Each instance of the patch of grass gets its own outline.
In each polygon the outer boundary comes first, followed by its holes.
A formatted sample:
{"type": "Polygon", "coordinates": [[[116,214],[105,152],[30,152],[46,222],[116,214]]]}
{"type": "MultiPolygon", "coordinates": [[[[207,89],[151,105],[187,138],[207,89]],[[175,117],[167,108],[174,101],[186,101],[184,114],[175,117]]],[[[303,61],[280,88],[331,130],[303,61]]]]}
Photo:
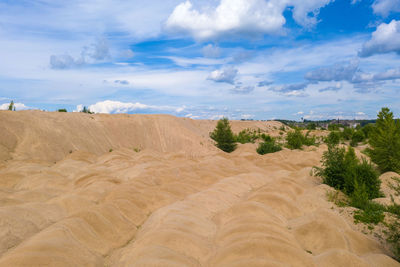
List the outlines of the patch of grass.
{"type": "Polygon", "coordinates": [[[398,196],[400,196],[400,178],[398,177],[392,177],[391,179],[395,182],[393,183],[389,182],[388,186],[390,186],[388,187],[395,191],[395,195],[398,196]]]}
{"type": "Polygon", "coordinates": [[[138,153],[139,152],[142,150],[139,148],[134,148],[133,150],[138,153]]]}
{"type": "Polygon", "coordinates": [[[109,148],[109,152],[112,152],[113,151],[112,147],[110,150],[109,148]]]}
{"type": "Polygon", "coordinates": [[[384,214],[385,208],[384,206],[374,202],[370,201],[368,201],[366,205],[365,205],[363,209],[355,211],[354,215],[355,223],[359,223],[360,222],[364,223],[369,224],[371,223],[376,225],[384,220],[385,216],[384,214]]]}
{"type": "Polygon", "coordinates": [[[388,230],[386,231],[387,239],[386,239],[392,246],[392,251],[395,259],[400,262],[400,222],[399,220],[395,220],[395,221],[389,224],[388,226],[388,230]]]}

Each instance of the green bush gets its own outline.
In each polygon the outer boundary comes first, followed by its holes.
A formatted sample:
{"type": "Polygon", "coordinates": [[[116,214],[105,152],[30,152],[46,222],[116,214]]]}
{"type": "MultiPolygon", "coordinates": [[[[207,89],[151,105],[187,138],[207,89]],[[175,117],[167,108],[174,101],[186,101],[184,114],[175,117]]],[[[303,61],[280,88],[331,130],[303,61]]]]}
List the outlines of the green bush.
{"type": "Polygon", "coordinates": [[[309,146],[316,145],[316,138],[315,136],[311,136],[310,138],[309,133],[311,132],[307,132],[305,136],[303,136],[303,140],[302,141],[304,145],[309,146]]]}
{"type": "Polygon", "coordinates": [[[258,140],[258,137],[255,132],[252,132],[248,129],[247,129],[240,131],[235,137],[235,141],[241,143],[241,144],[250,143],[254,143],[257,138],[258,140]]]}
{"type": "Polygon", "coordinates": [[[56,111],[61,112],[67,112],[67,109],[59,109],[56,111]]]}
{"type": "Polygon", "coordinates": [[[328,145],[335,145],[339,144],[340,140],[340,133],[337,131],[332,131],[332,133],[331,131],[325,141],[328,145]]]}
{"type": "Polygon", "coordinates": [[[353,148],[349,147],[347,153],[344,148],[340,148],[336,145],[328,145],[328,151],[323,152],[322,163],[322,168],[315,167],[316,175],[321,177],[324,183],[343,191],[350,196],[355,192],[357,183],[361,187],[365,187],[365,191],[367,195],[367,199],[372,199],[380,196],[380,185],[381,183],[379,179],[378,174],[370,163],[365,159],[360,163],[356,156],[353,148]]]}
{"type": "Polygon", "coordinates": [[[322,166],[321,168],[315,166],[316,175],[322,178],[324,183],[335,188],[340,190],[344,189],[346,173],[346,168],[344,159],[345,157],[345,149],[337,146],[329,145],[328,150],[324,152],[321,160],[322,166]]]}
{"type": "Polygon", "coordinates": [[[360,184],[356,181],[355,180],[354,189],[354,190],[351,195],[350,202],[351,206],[355,207],[359,209],[363,209],[368,205],[369,199],[369,198],[365,184],[366,183],[362,183],[360,184]]]}
{"type": "Polygon", "coordinates": [[[256,151],[258,152],[256,153],[263,155],[269,153],[273,153],[282,150],[281,146],[275,143],[274,139],[273,141],[265,142],[260,143],[256,151]]]}
{"type": "Polygon", "coordinates": [[[315,124],[317,123],[311,122],[313,123],[308,123],[306,128],[309,130],[316,130],[317,125],[315,124]]]}
{"type": "Polygon", "coordinates": [[[303,143],[304,136],[302,134],[300,130],[297,129],[293,132],[288,132],[286,139],[288,148],[293,149],[299,149],[302,147],[303,143]]]}
{"type": "Polygon", "coordinates": [[[385,209],[383,206],[377,203],[370,201],[368,201],[368,202],[364,208],[355,212],[354,214],[354,218],[357,222],[359,221],[364,223],[368,223],[377,224],[383,221],[385,217],[384,213],[385,209]]]}
{"type": "Polygon", "coordinates": [[[372,161],[378,165],[379,169],[383,172],[392,171],[396,172],[400,172],[400,122],[394,120],[392,112],[387,108],[382,108],[378,115],[378,118],[376,122],[376,126],[373,128],[369,134],[369,143],[371,147],[370,153],[372,161]]]}
{"type": "Polygon", "coordinates": [[[370,124],[366,124],[363,128],[362,126],[361,130],[364,134],[365,138],[369,138],[369,133],[373,130],[374,126],[373,124],[369,123],[370,124]]]}
{"type": "Polygon", "coordinates": [[[274,140],[270,135],[266,134],[262,133],[264,134],[261,134],[261,138],[265,141],[263,142],[273,142],[274,140]]]}
{"type": "Polygon", "coordinates": [[[356,131],[352,136],[350,145],[354,147],[355,146],[357,146],[359,142],[362,142],[365,138],[365,136],[363,132],[361,131],[356,131]]]}
{"type": "Polygon", "coordinates": [[[328,130],[331,131],[338,131],[339,129],[339,125],[337,124],[329,124],[328,126],[328,130]]]}
{"type": "Polygon", "coordinates": [[[216,127],[212,133],[210,133],[210,137],[215,141],[216,141],[216,146],[222,150],[229,153],[235,150],[236,148],[235,140],[234,135],[232,132],[229,122],[227,118],[222,118],[224,119],[219,120],[216,127]]]}
{"type": "Polygon", "coordinates": [[[354,131],[352,128],[346,127],[341,134],[342,138],[345,140],[351,140],[353,135],[354,131]]]}

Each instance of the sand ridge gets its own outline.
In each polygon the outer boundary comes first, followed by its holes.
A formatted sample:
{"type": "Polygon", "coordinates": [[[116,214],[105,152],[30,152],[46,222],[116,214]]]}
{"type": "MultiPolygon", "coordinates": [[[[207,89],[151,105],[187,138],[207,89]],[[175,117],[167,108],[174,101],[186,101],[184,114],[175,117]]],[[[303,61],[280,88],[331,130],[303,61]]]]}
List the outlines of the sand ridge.
{"type": "MultiPolygon", "coordinates": [[[[310,174],[311,167],[318,164],[325,146],[299,151],[284,150],[277,153],[261,156],[256,153],[253,144],[242,145],[232,154],[223,153],[214,148],[207,134],[215,126],[215,122],[180,119],[169,116],[119,116],[103,115],[69,114],[61,119],[55,114],[40,112],[15,112],[14,117],[3,120],[8,114],[0,112],[1,125],[0,134],[9,138],[1,143],[7,159],[0,167],[0,266],[241,266],[400,266],[378,242],[357,231],[352,222],[341,216],[326,199],[326,191],[330,189],[310,174]],[[68,126],[70,134],[55,152],[48,151],[59,141],[56,131],[67,131],[68,126]],[[138,153],[132,149],[140,144],[142,149],[138,153]],[[144,133],[128,133],[140,129],[144,133]],[[68,149],[72,146],[76,148],[71,154],[68,149]],[[37,125],[29,125],[28,120],[34,121],[37,125]],[[108,143],[95,147],[106,139],[108,143]],[[31,141],[36,147],[28,147],[31,141]],[[60,123],[65,119],[68,125],[60,123]],[[32,130],[32,137],[26,134],[32,130]],[[113,151],[108,152],[112,143],[113,151]]],[[[265,131],[276,132],[280,125],[275,122],[233,122],[234,130],[262,126],[265,131]]]]}

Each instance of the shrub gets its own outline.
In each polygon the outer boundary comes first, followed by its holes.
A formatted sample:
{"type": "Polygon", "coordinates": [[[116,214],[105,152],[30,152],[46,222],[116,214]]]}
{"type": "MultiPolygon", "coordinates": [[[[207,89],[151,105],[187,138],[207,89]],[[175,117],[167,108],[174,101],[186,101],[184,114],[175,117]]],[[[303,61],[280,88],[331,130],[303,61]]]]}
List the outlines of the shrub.
{"type": "Polygon", "coordinates": [[[385,216],[384,214],[385,208],[381,205],[377,203],[370,201],[368,201],[366,205],[363,209],[356,211],[354,215],[354,220],[355,218],[356,222],[360,221],[364,223],[370,223],[377,224],[383,221],[385,216]]]}
{"type": "Polygon", "coordinates": [[[323,183],[333,187],[341,190],[344,188],[346,172],[346,168],[344,159],[345,157],[345,149],[337,146],[329,145],[328,147],[328,151],[325,151],[323,154],[321,162],[322,162],[322,168],[314,167],[317,176],[319,176],[323,179],[323,183]]]}
{"type": "Polygon", "coordinates": [[[341,135],[343,136],[341,137],[345,140],[351,140],[354,132],[355,131],[351,128],[348,127],[344,128],[344,129],[341,135]]]}
{"type": "Polygon", "coordinates": [[[373,124],[369,123],[370,124],[366,124],[363,128],[362,126],[361,130],[364,134],[365,138],[369,138],[369,135],[372,130],[373,130],[374,126],[373,124]]]}
{"type": "Polygon", "coordinates": [[[309,133],[311,132],[307,132],[305,136],[303,136],[303,141],[302,141],[304,145],[309,146],[316,145],[316,140],[315,136],[313,136],[309,137],[309,133]]]}
{"type": "Polygon", "coordinates": [[[393,113],[387,108],[382,108],[378,115],[378,118],[376,122],[376,126],[373,128],[369,134],[369,143],[371,147],[370,153],[372,161],[378,165],[379,169],[383,172],[391,171],[400,172],[400,122],[393,119],[393,113]]]}
{"type": "Polygon", "coordinates": [[[222,118],[224,119],[219,120],[216,127],[212,133],[210,133],[210,137],[215,141],[216,141],[216,146],[222,150],[229,153],[235,150],[236,148],[235,140],[234,135],[232,132],[229,122],[227,118],[222,118]]]}
{"type": "Polygon", "coordinates": [[[273,153],[282,150],[281,146],[275,143],[274,139],[273,141],[265,142],[260,143],[256,151],[258,152],[256,153],[263,155],[269,153],[273,153]]]}
{"type": "Polygon", "coordinates": [[[299,149],[302,147],[304,138],[300,130],[296,129],[293,133],[293,131],[288,133],[286,139],[288,148],[293,149],[299,149]]]}
{"type": "Polygon", "coordinates": [[[309,130],[316,130],[317,125],[315,124],[317,123],[311,122],[313,123],[308,123],[306,128],[309,130]]]}
{"type": "Polygon", "coordinates": [[[351,206],[355,207],[359,209],[363,209],[368,205],[369,199],[366,187],[364,182],[360,184],[356,181],[355,181],[353,194],[352,192],[351,197],[351,198],[350,202],[351,206]]]}
{"type": "Polygon", "coordinates": [[[356,131],[352,136],[350,145],[354,147],[355,146],[357,146],[359,142],[362,142],[365,138],[365,136],[363,132],[361,131],[356,131]]]}
{"type": "Polygon", "coordinates": [[[67,112],[67,109],[59,109],[56,111],[61,112],[67,112]]]}
{"type": "MultiPolygon", "coordinates": [[[[357,190],[356,186],[365,187],[365,191],[367,195],[367,199],[372,199],[380,196],[380,181],[377,173],[369,162],[365,159],[360,163],[356,156],[353,148],[349,147],[347,153],[344,148],[339,148],[338,146],[328,145],[328,151],[323,152],[322,163],[322,168],[315,168],[316,172],[316,175],[322,178],[324,183],[329,185],[337,189],[342,190],[347,194],[351,196],[357,190]]],[[[358,190],[362,190],[359,187],[358,190]]]]}
{"type": "Polygon", "coordinates": [[[338,131],[339,129],[339,125],[337,124],[329,124],[328,126],[328,130],[331,131],[338,131]]]}
{"type": "Polygon", "coordinates": [[[332,131],[328,136],[325,141],[327,144],[331,145],[335,145],[339,144],[340,140],[340,133],[336,131],[332,131]]]}
{"type": "Polygon", "coordinates": [[[256,132],[252,132],[248,129],[247,129],[240,131],[235,137],[235,141],[241,143],[241,144],[250,143],[254,143],[254,141],[259,137],[254,133],[256,132]]]}
{"type": "Polygon", "coordinates": [[[12,100],[9,105],[8,108],[9,111],[15,111],[15,108],[14,101],[12,100]]]}
{"type": "Polygon", "coordinates": [[[356,165],[355,168],[355,179],[359,182],[357,183],[361,183],[365,184],[367,193],[368,194],[368,198],[371,199],[377,198],[381,196],[380,188],[381,182],[379,178],[378,174],[373,167],[370,162],[369,162],[364,158],[363,158],[361,163],[356,165]]]}

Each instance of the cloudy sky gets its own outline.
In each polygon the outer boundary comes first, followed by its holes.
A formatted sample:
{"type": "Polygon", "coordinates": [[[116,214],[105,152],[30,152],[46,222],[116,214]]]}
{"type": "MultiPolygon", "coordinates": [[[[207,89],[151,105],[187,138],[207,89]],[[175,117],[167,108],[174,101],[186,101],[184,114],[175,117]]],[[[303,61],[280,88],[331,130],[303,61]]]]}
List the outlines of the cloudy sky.
{"type": "Polygon", "coordinates": [[[400,113],[400,0],[147,0],[0,0],[0,108],[4,108],[11,99],[17,103],[17,109],[37,108],[51,111],[60,108],[67,108],[70,112],[88,105],[92,111],[104,113],[166,113],[184,117],[214,119],[224,116],[234,119],[262,119],[285,118],[289,119],[362,118],[375,118],[378,110],[383,106],[391,107],[397,117],[400,113]]]}

